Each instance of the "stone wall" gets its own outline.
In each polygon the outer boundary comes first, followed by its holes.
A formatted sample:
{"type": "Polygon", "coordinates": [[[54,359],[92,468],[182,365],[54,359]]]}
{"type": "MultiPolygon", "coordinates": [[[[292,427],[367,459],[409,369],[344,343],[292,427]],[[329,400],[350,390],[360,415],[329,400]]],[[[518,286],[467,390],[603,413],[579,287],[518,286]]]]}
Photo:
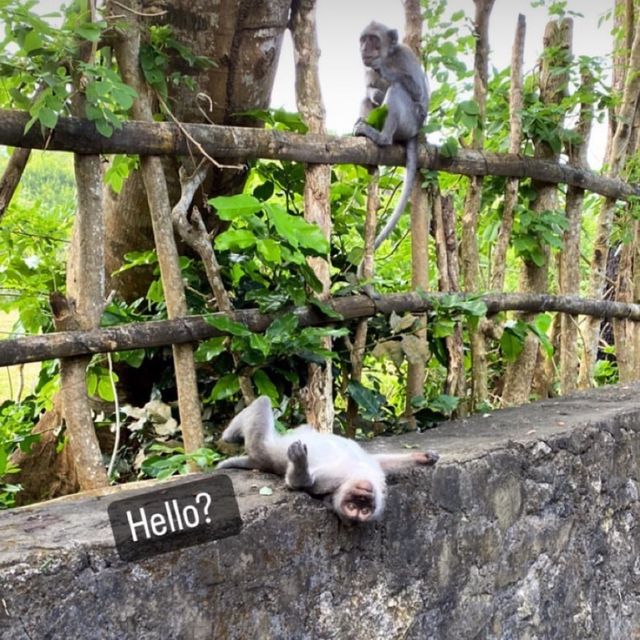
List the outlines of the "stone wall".
{"type": "Polygon", "coordinates": [[[343,526],[322,503],[302,494],[286,492],[277,477],[251,472],[230,472],[244,522],[240,535],[135,562],[122,562],[115,551],[106,509],[111,500],[130,494],[130,489],[101,496],[79,496],[0,514],[0,639],[44,638],[139,639],[409,639],[629,639],[640,638],[640,584],[638,474],[640,447],[640,386],[612,388],[449,423],[428,433],[378,440],[371,446],[384,451],[415,444],[439,450],[443,456],[436,467],[409,471],[391,482],[386,515],[377,525],[357,528],[343,526]],[[259,495],[262,486],[273,487],[273,495],[259,495]]]}

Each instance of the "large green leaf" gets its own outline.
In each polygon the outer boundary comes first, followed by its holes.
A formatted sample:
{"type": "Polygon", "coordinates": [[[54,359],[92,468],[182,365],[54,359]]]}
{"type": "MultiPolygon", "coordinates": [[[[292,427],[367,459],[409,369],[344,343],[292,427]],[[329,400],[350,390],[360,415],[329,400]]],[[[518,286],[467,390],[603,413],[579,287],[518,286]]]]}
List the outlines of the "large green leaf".
{"type": "Polygon", "coordinates": [[[262,209],[262,203],[252,195],[246,194],[238,194],[231,196],[221,196],[210,199],[208,202],[216,208],[217,214],[220,219],[230,221],[239,218],[246,218],[254,214],[262,209]]]}
{"type": "Polygon", "coordinates": [[[372,420],[379,418],[381,414],[381,410],[387,400],[383,395],[366,387],[360,383],[352,380],[348,385],[347,392],[358,405],[365,419],[372,420]]]}
{"type": "Polygon", "coordinates": [[[266,395],[275,403],[277,403],[279,399],[279,394],[277,389],[266,373],[262,370],[258,370],[253,375],[253,380],[257,388],[260,395],[266,395]]]}
{"type": "Polygon", "coordinates": [[[256,243],[256,237],[251,231],[244,229],[231,229],[222,233],[215,238],[215,248],[220,251],[243,251],[255,245],[256,243]]]}
{"type": "Polygon", "coordinates": [[[279,234],[285,239],[294,247],[301,247],[309,249],[319,254],[324,255],[328,253],[329,249],[329,244],[322,231],[317,225],[311,224],[305,221],[302,217],[289,214],[283,207],[270,204],[265,206],[265,210],[271,222],[274,226],[279,234]]]}
{"type": "Polygon", "coordinates": [[[211,402],[213,402],[228,398],[239,392],[240,388],[239,379],[236,374],[227,374],[218,380],[211,393],[208,399],[211,402]]]}
{"type": "Polygon", "coordinates": [[[252,332],[244,325],[231,319],[227,316],[223,315],[212,315],[204,317],[205,321],[211,326],[221,331],[235,336],[246,337],[251,336],[252,332]]]}

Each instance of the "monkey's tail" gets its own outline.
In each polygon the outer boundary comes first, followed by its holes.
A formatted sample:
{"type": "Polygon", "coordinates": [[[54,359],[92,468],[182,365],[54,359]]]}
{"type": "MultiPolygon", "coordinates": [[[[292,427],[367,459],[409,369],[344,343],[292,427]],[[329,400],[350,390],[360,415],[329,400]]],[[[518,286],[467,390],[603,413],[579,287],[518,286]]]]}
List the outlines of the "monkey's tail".
{"type": "Polygon", "coordinates": [[[406,169],[405,178],[399,200],[392,214],[381,231],[376,238],[374,244],[374,249],[377,249],[386,239],[395,227],[404,211],[409,201],[417,172],[418,164],[418,138],[414,137],[407,141],[406,146],[406,169]]]}

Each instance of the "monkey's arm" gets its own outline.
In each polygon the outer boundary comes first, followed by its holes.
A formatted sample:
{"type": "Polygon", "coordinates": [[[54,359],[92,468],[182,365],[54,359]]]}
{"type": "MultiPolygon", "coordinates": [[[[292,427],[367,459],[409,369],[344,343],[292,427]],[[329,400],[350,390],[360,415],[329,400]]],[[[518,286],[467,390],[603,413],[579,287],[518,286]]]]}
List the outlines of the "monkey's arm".
{"type": "Polygon", "coordinates": [[[374,457],[378,462],[385,473],[391,473],[415,466],[434,465],[439,458],[439,454],[433,451],[427,451],[425,452],[416,452],[396,454],[374,454],[374,457]]]}

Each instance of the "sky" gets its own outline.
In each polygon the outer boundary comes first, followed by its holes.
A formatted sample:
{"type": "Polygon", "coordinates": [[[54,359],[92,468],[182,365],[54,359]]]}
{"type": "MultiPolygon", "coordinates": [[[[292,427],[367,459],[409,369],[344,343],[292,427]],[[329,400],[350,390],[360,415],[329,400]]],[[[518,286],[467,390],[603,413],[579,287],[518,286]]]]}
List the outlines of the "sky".
{"type": "MultiPolygon", "coordinates": [[[[350,133],[356,120],[364,89],[364,70],[359,56],[358,43],[360,32],[372,19],[397,29],[402,35],[404,28],[404,8],[401,0],[318,0],[318,38],[321,51],[320,64],[320,78],[328,129],[337,135],[350,133]]],[[[510,64],[511,52],[518,14],[523,12],[527,21],[525,48],[525,71],[533,68],[542,50],[542,38],[547,18],[544,8],[531,8],[529,0],[496,0],[491,16],[489,37],[491,50],[490,64],[502,70],[510,64]]],[[[613,4],[613,0],[569,0],[567,9],[583,14],[584,18],[574,17],[574,55],[607,56],[611,50],[610,21],[598,28],[598,20],[613,4]]],[[[287,34],[281,55],[278,72],[272,96],[272,106],[295,111],[293,56],[290,38],[287,34]]],[[[606,126],[601,124],[594,132],[589,151],[589,161],[594,168],[600,166],[606,142],[606,126]]],[[[474,15],[474,0],[448,0],[449,13],[463,9],[471,20],[474,15]]]]}

